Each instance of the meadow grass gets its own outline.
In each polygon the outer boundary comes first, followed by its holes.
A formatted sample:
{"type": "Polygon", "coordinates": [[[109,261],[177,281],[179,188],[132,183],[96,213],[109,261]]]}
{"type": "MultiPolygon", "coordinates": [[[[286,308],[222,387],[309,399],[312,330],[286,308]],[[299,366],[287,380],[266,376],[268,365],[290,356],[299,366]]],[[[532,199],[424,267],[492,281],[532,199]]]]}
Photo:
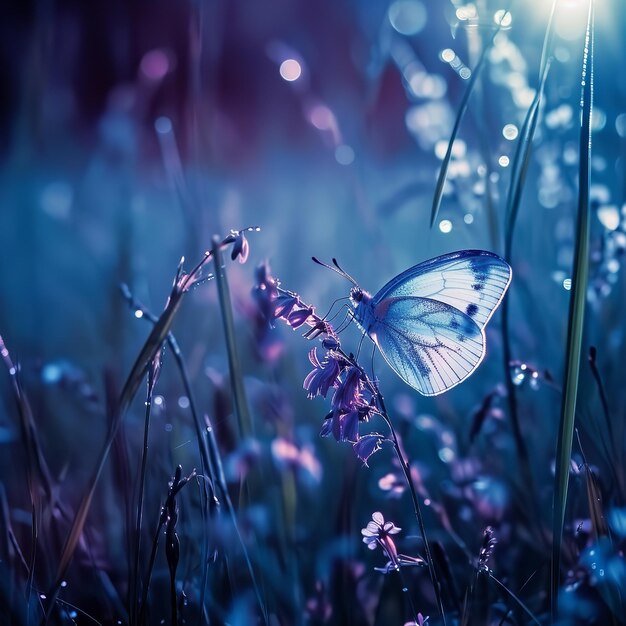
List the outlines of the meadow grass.
{"type": "MultiPolygon", "coordinates": [[[[386,6],[366,64],[362,46],[350,48],[366,88],[345,110],[333,94],[355,88],[356,81],[315,93],[320,76],[345,71],[297,50],[274,36],[256,50],[260,68],[271,61],[283,91],[267,110],[292,97],[293,111],[256,123],[263,110],[233,109],[248,142],[279,146],[276,160],[251,157],[254,166],[213,192],[211,177],[246,169],[223,90],[235,76],[226,62],[233,41],[217,52],[218,9],[200,5],[190,12],[193,137],[176,136],[170,117],[155,117],[148,106],[158,81],[177,69],[172,50],[159,48],[142,57],[134,110],[118,92],[103,128],[113,148],[92,171],[107,199],[109,177],[123,182],[145,156],[125,143],[140,114],[150,115],[173,203],[183,215],[179,231],[168,211],[163,227],[136,202],[126,223],[112,290],[100,289],[100,308],[113,311],[121,304],[124,319],[98,328],[98,351],[82,350],[100,377],[56,354],[20,344],[20,314],[4,313],[0,352],[5,369],[0,444],[6,447],[0,478],[0,622],[18,626],[57,624],[159,624],[436,626],[621,624],[625,615],[626,479],[623,471],[624,397],[621,381],[623,286],[620,265],[626,246],[626,215],[607,173],[620,157],[602,146],[602,114],[619,130],[619,107],[594,114],[594,48],[602,50],[593,0],[586,3],[586,37],[564,36],[564,1],[552,0],[526,49],[516,27],[534,24],[519,3],[442,4],[405,0],[386,6]],[[367,289],[429,256],[450,251],[451,240],[464,249],[491,246],[514,268],[511,288],[486,332],[487,358],[467,382],[434,399],[419,396],[368,350],[369,340],[354,328],[355,276],[367,280],[367,289]],[[387,93],[389,79],[377,64],[388,57],[407,108],[405,124],[421,153],[376,135],[378,95],[387,93]],[[454,59],[476,59],[468,75],[432,64],[416,30],[422,9],[435,33],[435,16],[454,31],[454,59]],[[296,134],[279,135],[293,113],[330,155],[341,176],[298,163],[296,134]],[[163,267],[186,246],[208,246],[191,270],[181,258],[168,291],[163,267]],[[218,225],[252,216],[264,225],[202,240],[218,225]],[[130,262],[133,236],[153,252],[154,265],[130,262]],[[380,197],[405,198],[406,171],[410,179],[407,206],[393,211],[380,197]],[[215,87],[206,103],[199,98],[206,69],[215,87]],[[342,262],[307,262],[319,247],[342,262]],[[205,60],[210,53],[226,64],[222,76],[205,60]],[[371,161],[362,156],[378,142],[385,147],[371,161]],[[165,293],[160,314],[148,303],[165,293]],[[205,212],[208,195],[222,204],[205,212]],[[323,204],[328,197],[344,197],[330,208],[323,204]],[[545,197],[557,179],[557,199],[545,197]],[[258,210],[269,197],[278,207],[258,210]],[[502,133],[514,121],[515,137],[502,133]]],[[[49,218],[64,220],[63,188],[54,188],[42,201],[49,218]]],[[[373,8],[358,7],[362,34],[380,17],[373,8]]],[[[77,316],[61,296],[69,338],[77,316]]],[[[259,99],[252,72],[245,89],[259,99]]],[[[88,256],[71,264],[87,272],[88,256]]],[[[97,226],[87,246],[98,250],[97,226]]],[[[24,281],[34,293],[44,282],[24,281]]],[[[476,274],[481,289],[490,279],[476,274]]]]}

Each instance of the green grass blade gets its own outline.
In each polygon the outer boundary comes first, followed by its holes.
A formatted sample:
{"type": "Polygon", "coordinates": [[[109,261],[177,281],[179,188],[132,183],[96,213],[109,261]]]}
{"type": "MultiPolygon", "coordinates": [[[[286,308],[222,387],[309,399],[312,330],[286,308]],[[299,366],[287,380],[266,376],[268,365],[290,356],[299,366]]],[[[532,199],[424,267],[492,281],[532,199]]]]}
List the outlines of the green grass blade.
{"type": "Polygon", "coordinates": [[[494,43],[496,36],[500,32],[501,24],[507,14],[512,2],[509,2],[507,9],[503,12],[498,26],[490,39],[483,49],[476,65],[472,71],[472,74],[458,109],[457,114],[444,158],[442,162],[437,181],[431,210],[430,227],[432,228],[437,218],[441,203],[454,143],[458,134],[462,120],[467,109],[469,99],[471,95],[486,61],[488,52],[490,51],[494,43]]]}
{"type": "Polygon", "coordinates": [[[228,358],[231,387],[236,415],[238,422],[240,438],[246,439],[253,434],[252,422],[249,410],[243,382],[243,376],[237,347],[230,294],[223,264],[219,240],[216,236],[213,240],[213,251],[215,270],[215,276],[221,309],[228,358]]]}
{"type": "Polygon", "coordinates": [[[553,535],[551,581],[551,604],[553,621],[558,617],[558,593],[560,581],[560,559],[569,477],[569,471],[573,437],[582,345],[584,316],[587,290],[589,246],[589,205],[591,142],[591,123],[593,88],[594,3],[590,0],[589,5],[583,62],[581,107],[582,111],[580,140],[579,191],[575,251],[568,325],[566,363],[563,390],[563,396],[556,453],[555,484],[553,506],[553,535]]]}
{"type": "MultiPolygon", "coordinates": [[[[203,259],[187,274],[183,274],[181,260],[170,296],[162,313],[153,327],[132,367],[122,390],[106,439],[95,466],[92,476],[82,497],[64,545],[57,568],[56,579],[48,594],[49,605],[43,623],[47,624],[54,607],[61,583],[64,578],[81,536],[96,488],[113,445],[115,438],[127,409],[135,396],[150,364],[168,337],[172,324],[186,292],[195,284],[202,280],[201,272],[212,259],[212,253],[206,253],[203,259]]],[[[226,238],[220,245],[232,244],[233,238],[226,238]]]]}
{"type": "Polygon", "coordinates": [[[524,120],[513,161],[511,170],[512,174],[507,196],[505,226],[505,258],[510,264],[511,258],[513,236],[523,189],[530,160],[533,139],[538,121],[547,78],[549,73],[552,57],[551,51],[554,34],[554,17],[557,4],[559,0],[553,0],[551,11],[547,26],[543,44],[540,64],[538,88],[524,120]]]}

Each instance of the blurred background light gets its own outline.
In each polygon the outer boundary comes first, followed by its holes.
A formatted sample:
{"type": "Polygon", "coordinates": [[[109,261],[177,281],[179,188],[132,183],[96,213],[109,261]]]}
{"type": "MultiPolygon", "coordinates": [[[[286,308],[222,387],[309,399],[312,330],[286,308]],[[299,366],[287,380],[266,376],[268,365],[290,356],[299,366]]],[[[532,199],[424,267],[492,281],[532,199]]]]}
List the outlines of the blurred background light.
{"type": "Polygon", "coordinates": [[[279,71],[282,78],[287,81],[290,82],[296,81],[300,77],[302,73],[302,69],[299,62],[294,59],[285,59],[280,65],[279,71]]]}
{"type": "Polygon", "coordinates": [[[418,0],[395,0],[390,6],[388,10],[388,18],[393,28],[400,34],[409,36],[419,33],[425,26],[427,19],[427,11],[423,4],[418,0]]]}

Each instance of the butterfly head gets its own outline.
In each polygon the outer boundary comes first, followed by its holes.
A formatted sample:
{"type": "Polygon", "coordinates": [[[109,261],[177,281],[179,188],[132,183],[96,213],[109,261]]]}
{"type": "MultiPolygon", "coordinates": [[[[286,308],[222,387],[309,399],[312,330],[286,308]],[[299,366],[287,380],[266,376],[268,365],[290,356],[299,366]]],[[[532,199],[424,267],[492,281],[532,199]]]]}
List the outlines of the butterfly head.
{"type": "Polygon", "coordinates": [[[353,307],[357,308],[361,305],[365,305],[371,301],[372,296],[366,291],[357,286],[356,286],[351,289],[350,293],[350,297],[353,307]]]}

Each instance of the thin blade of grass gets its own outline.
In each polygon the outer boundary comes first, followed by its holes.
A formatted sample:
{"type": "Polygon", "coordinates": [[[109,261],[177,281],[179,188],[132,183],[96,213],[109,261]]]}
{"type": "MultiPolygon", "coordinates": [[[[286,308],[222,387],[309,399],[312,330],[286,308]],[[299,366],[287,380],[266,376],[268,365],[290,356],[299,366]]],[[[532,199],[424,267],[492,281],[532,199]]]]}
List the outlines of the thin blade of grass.
{"type": "Polygon", "coordinates": [[[606,428],[606,434],[600,431],[598,435],[601,445],[605,452],[607,465],[621,496],[625,493],[624,485],[624,477],[622,473],[618,471],[622,464],[621,462],[622,454],[621,446],[617,445],[618,440],[615,436],[611,414],[609,408],[607,395],[600,371],[597,362],[597,350],[595,346],[590,346],[588,361],[597,387],[601,402],[606,428]]]}
{"type": "Polygon", "coordinates": [[[453,146],[459,131],[461,123],[468,106],[469,100],[475,86],[486,61],[488,53],[494,44],[496,36],[500,31],[503,21],[507,15],[512,4],[512,0],[508,4],[507,8],[503,11],[500,21],[491,38],[482,51],[478,61],[475,66],[460,104],[447,147],[445,155],[442,162],[437,181],[431,210],[430,227],[432,228],[437,218],[441,204],[445,184],[452,154],[453,146]]]}
{"type": "Polygon", "coordinates": [[[151,361],[161,347],[168,333],[181,302],[182,292],[174,292],[163,313],[149,335],[127,379],[121,394],[115,416],[103,447],[97,460],[96,465],[87,489],[83,495],[62,552],[57,569],[56,581],[47,596],[51,599],[48,613],[53,605],[60,586],[81,536],[96,488],[115,439],[120,424],[126,411],[137,391],[151,361]]]}
{"type": "MultiPolygon", "coordinates": [[[[208,471],[207,480],[202,484],[208,484],[209,492],[206,498],[207,504],[217,507],[219,514],[219,502],[216,491],[219,486],[227,512],[230,517],[242,550],[250,578],[252,582],[260,609],[267,623],[267,612],[247,549],[239,528],[234,507],[231,500],[218,447],[209,418],[205,415],[206,429],[206,438],[197,410],[184,357],[171,330],[167,336],[167,342],[173,354],[182,379],[186,394],[190,401],[190,408],[194,421],[201,459],[201,463],[204,473],[208,471]]],[[[122,285],[121,290],[124,297],[132,308],[142,312],[141,318],[153,324],[158,323],[158,318],[134,297],[126,285],[122,285]]],[[[203,574],[203,591],[205,587],[206,573],[203,574]]],[[[207,563],[206,558],[203,567],[206,572],[207,563]]]]}
{"type": "Polygon", "coordinates": [[[558,593],[560,581],[560,565],[562,538],[569,481],[569,470],[573,437],[580,366],[587,287],[589,254],[589,205],[591,142],[591,124],[593,89],[594,1],[590,0],[589,3],[582,72],[581,118],[578,209],[575,251],[568,325],[566,361],[562,403],[556,454],[554,499],[553,504],[553,537],[551,571],[551,608],[553,621],[558,617],[558,593]]]}
{"type": "Polygon", "coordinates": [[[136,512],[135,529],[134,554],[135,558],[132,572],[131,599],[130,607],[131,611],[131,623],[135,624],[135,619],[138,614],[138,604],[139,592],[141,539],[143,519],[143,511],[149,442],[149,435],[153,393],[160,368],[160,350],[155,357],[149,370],[145,407],[143,447],[141,458],[136,512]]]}
{"type": "MultiPolygon", "coordinates": [[[[118,430],[126,412],[147,372],[150,364],[168,336],[173,322],[185,294],[191,287],[207,278],[202,276],[202,271],[212,259],[212,253],[207,252],[202,260],[187,274],[182,274],[182,259],[179,266],[171,293],[164,310],[152,329],[132,367],[122,390],[108,434],[95,466],[94,472],[82,497],[60,557],[55,581],[48,594],[49,604],[43,623],[47,624],[52,611],[63,579],[68,568],[80,539],[97,485],[109,455],[118,430]]],[[[225,246],[234,242],[233,236],[224,239],[220,245],[225,246]]]]}
{"type": "Polygon", "coordinates": [[[587,497],[592,527],[594,534],[596,540],[608,536],[608,525],[604,515],[602,503],[602,495],[598,479],[590,467],[583,449],[578,430],[579,429],[575,429],[576,436],[583,460],[585,472],[587,497]]]}
{"type": "Polygon", "coordinates": [[[518,606],[528,615],[532,622],[540,626],[541,624],[532,612],[516,594],[514,593],[496,577],[490,572],[488,574],[490,579],[496,583],[500,589],[506,593],[511,599],[515,601],[518,606]]]}
{"type": "Polygon", "coordinates": [[[265,625],[269,625],[269,618],[268,613],[261,590],[257,581],[252,563],[239,528],[235,510],[230,497],[223,467],[213,428],[208,415],[204,415],[207,423],[208,444],[216,474],[216,480],[221,489],[226,506],[239,542],[242,548],[247,567],[253,586],[256,598],[262,613],[265,625]]]}
{"type": "MultiPolygon", "coordinates": [[[[205,479],[201,481],[201,509],[204,529],[203,538],[203,568],[200,604],[204,608],[208,570],[209,555],[208,534],[208,522],[211,514],[220,514],[220,502],[216,493],[216,475],[215,462],[211,457],[200,415],[199,415],[185,360],[175,337],[171,331],[167,337],[167,343],[173,355],[182,380],[184,389],[190,403],[190,410],[193,419],[199,450],[202,472],[205,479]]],[[[121,288],[122,294],[132,309],[142,311],[141,319],[145,320],[152,324],[156,323],[159,319],[134,297],[127,285],[123,284],[121,288]]],[[[246,546],[242,543],[242,549],[246,554],[246,546]]],[[[216,449],[213,454],[220,454],[216,449]]],[[[250,575],[254,578],[254,574],[251,570],[250,575]]],[[[202,611],[199,616],[200,621],[202,617],[202,611]]]]}
{"type": "Polygon", "coordinates": [[[252,422],[243,383],[243,376],[236,341],[233,315],[229,289],[224,270],[222,258],[219,248],[219,239],[214,237],[212,250],[214,258],[215,276],[222,316],[228,358],[231,387],[240,436],[244,440],[251,436],[253,432],[252,422]]]}

